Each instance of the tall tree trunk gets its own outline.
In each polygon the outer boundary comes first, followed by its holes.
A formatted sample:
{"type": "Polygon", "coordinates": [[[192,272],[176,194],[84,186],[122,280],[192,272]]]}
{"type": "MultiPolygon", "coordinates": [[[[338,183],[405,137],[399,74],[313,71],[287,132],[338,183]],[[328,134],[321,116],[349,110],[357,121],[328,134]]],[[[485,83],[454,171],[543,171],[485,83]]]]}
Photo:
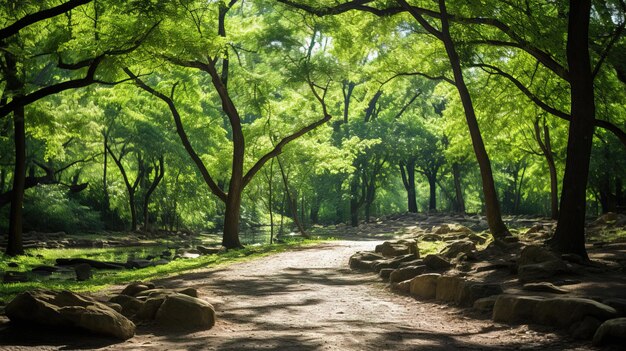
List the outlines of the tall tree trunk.
{"type": "Polygon", "coordinates": [[[558,219],[558,183],[556,166],[551,145],[551,140],[548,127],[544,119],[543,130],[543,137],[541,136],[541,132],[539,126],[539,120],[536,120],[534,124],[535,133],[535,137],[538,142],[544,156],[548,165],[550,181],[550,197],[551,219],[555,220],[558,219]]]}
{"type": "Polygon", "coordinates": [[[359,187],[359,177],[355,174],[352,181],[350,185],[350,222],[352,227],[357,227],[359,223],[358,214],[360,206],[360,201],[358,197],[359,187]]]}
{"type": "Polygon", "coordinates": [[[427,177],[429,184],[429,211],[434,212],[436,212],[436,174],[428,174],[427,177]]]}
{"type": "Polygon", "coordinates": [[[366,186],[365,211],[365,221],[369,223],[371,215],[371,207],[375,199],[376,181],[376,175],[377,174],[373,173],[369,181],[370,182],[364,182],[364,186],[366,186]]]}
{"type": "Polygon", "coordinates": [[[144,230],[149,230],[149,208],[150,198],[153,193],[163,178],[164,174],[164,158],[162,154],[159,158],[158,163],[154,163],[154,177],[153,181],[150,186],[147,190],[144,196],[143,207],[144,226],[144,230]]]}
{"type": "Polygon", "coordinates": [[[292,213],[292,218],[298,230],[303,237],[309,237],[309,236],[304,229],[298,217],[296,200],[291,194],[289,189],[288,180],[285,172],[281,162],[279,158],[276,159],[278,163],[287,199],[290,209],[292,213]]]}
{"type": "Polygon", "coordinates": [[[565,169],[559,215],[556,231],[550,242],[551,247],[557,252],[578,254],[584,258],[588,258],[585,246],[585,228],[586,192],[595,120],[595,105],[593,79],[590,62],[588,42],[591,0],[570,0],[569,13],[567,47],[567,56],[571,89],[571,121],[569,127],[566,164],[565,169]]]}
{"type": "Polygon", "coordinates": [[[238,248],[242,247],[239,238],[239,232],[240,212],[242,189],[239,187],[230,186],[226,203],[224,222],[222,245],[227,248],[238,248]]]}
{"type": "MultiPolygon", "coordinates": [[[[18,104],[13,113],[15,164],[13,175],[13,182],[9,220],[8,242],[6,250],[6,254],[10,256],[20,255],[24,253],[22,238],[22,210],[26,177],[26,155],[25,114],[23,105],[18,104]]],[[[5,57],[7,78],[7,85],[6,89],[13,94],[12,100],[20,97],[23,93],[23,83],[21,79],[18,75],[16,58],[13,54],[6,52],[5,57]]]]}
{"type": "Polygon", "coordinates": [[[453,179],[455,191],[455,200],[454,205],[455,212],[465,214],[466,211],[462,188],[461,185],[461,176],[460,165],[456,162],[451,165],[452,167],[453,179]]]}
{"type": "Polygon", "coordinates": [[[418,209],[416,200],[415,177],[415,160],[410,160],[405,164],[401,163],[400,168],[402,179],[406,192],[407,190],[408,211],[411,213],[417,213],[418,209]]]}
{"type": "Polygon", "coordinates": [[[108,146],[108,133],[103,133],[104,150],[103,155],[104,153],[103,168],[103,176],[102,180],[103,184],[103,206],[102,210],[106,221],[109,219],[110,201],[110,197],[108,189],[107,178],[108,156],[107,148],[108,146]]]}
{"type": "Polygon", "coordinates": [[[459,93],[464,111],[470,134],[474,151],[479,165],[486,208],[486,216],[490,231],[494,238],[500,238],[510,235],[508,229],[502,220],[500,206],[496,190],[490,162],[481,134],[470,93],[464,80],[460,60],[450,33],[449,26],[448,16],[445,4],[445,0],[439,0],[439,5],[441,16],[441,39],[444,44],[451,66],[453,72],[455,85],[459,93]]]}

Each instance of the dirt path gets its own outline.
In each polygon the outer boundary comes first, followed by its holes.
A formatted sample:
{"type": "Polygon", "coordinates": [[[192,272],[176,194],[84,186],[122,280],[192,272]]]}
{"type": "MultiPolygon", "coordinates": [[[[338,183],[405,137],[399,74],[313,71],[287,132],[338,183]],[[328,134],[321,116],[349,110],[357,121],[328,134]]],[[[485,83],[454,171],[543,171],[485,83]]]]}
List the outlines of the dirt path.
{"type": "Polygon", "coordinates": [[[139,326],[137,336],[123,343],[113,344],[106,340],[76,335],[70,340],[46,333],[24,336],[14,335],[7,344],[18,345],[0,349],[42,349],[171,350],[356,350],[468,350],[535,349],[551,350],[588,349],[582,344],[575,343],[547,329],[533,329],[526,326],[510,326],[495,324],[485,316],[481,319],[472,318],[461,310],[391,293],[373,274],[355,273],[346,266],[349,256],[358,250],[371,250],[377,241],[337,241],[209,270],[185,274],[157,282],[171,288],[193,287],[214,304],[219,320],[212,330],[187,334],[173,334],[147,326],[139,326]]]}

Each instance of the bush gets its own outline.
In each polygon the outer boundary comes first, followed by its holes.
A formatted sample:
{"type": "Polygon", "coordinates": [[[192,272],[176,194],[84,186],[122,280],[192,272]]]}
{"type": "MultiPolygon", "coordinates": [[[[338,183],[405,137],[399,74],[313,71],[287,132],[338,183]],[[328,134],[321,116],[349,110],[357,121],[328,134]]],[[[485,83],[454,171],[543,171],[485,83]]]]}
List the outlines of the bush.
{"type": "Polygon", "coordinates": [[[98,231],[103,229],[103,224],[100,218],[100,213],[87,206],[82,205],[76,200],[69,198],[67,193],[67,189],[61,186],[55,185],[42,185],[29,189],[25,192],[23,217],[24,221],[24,231],[33,231],[50,232],[63,231],[69,233],[98,231]]]}

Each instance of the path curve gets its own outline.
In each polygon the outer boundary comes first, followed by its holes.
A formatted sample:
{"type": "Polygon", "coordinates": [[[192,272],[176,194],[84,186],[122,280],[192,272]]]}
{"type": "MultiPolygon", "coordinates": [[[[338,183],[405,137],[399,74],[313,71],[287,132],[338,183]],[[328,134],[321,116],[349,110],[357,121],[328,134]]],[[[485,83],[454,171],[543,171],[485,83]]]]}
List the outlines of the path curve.
{"type": "Polygon", "coordinates": [[[360,250],[372,250],[378,241],[335,241],[313,246],[303,247],[290,251],[231,265],[184,274],[158,281],[157,284],[172,288],[194,287],[205,298],[214,304],[218,318],[216,326],[211,330],[186,334],[173,334],[147,326],[139,326],[137,335],[126,342],[106,345],[105,341],[92,338],[76,337],[69,343],[58,340],[31,340],[32,344],[3,348],[14,350],[27,348],[46,349],[166,350],[299,350],[487,350],[522,349],[560,350],[567,349],[590,349],[548,329],[538,327],[514,326],[495,324],[485,316],[477,320],[471,311],[414,299],[393,293],[373,274],[350,271],[347,264],[349,256],[360,250]]]}

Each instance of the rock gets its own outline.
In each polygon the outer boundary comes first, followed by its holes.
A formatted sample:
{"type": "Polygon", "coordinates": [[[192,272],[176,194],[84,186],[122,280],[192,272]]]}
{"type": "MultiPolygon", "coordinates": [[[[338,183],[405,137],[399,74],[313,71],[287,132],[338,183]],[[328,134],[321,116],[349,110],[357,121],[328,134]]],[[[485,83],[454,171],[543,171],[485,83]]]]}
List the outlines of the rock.
{"type": "Polygon", "coordinates": [[[121,306],[121,310],[120,313],[126,317],[131,318],[137,314],[144,304],[145,303],[134,297],[126,295],[118,295],[111,298],[109,302],[115,303],[121,306]]]}
{"type": "Polygon", "coordinates": [[[139,310],[136,314],[136,318],[140,320],[153,320],[155,317],[158,310],[164,301],[166,296],[162,295],[162,296],[155,297],[146,299],[139,310]]]}
{"type": "Polygon", "coordinates": [[[184,289],[179,291],[178,293],[192,297],[198,298],[198,293],[197,289],[193,288],[186,288],[184,289]]]}
{"type": "Polygon", "coordinates": [[[531,321],[533,317],[533,312],[536,305],[544,298],[533,296],[528,296],[508,295],[502,294],[497,297],[493,309],[492,319],[496,322],[509,323],[513,323],[527,321],[531,321]]]}
{"type": "Polygon", "coordinates": [[[594,220],[594,224],[597,225],[609,224],[613,223],[619,219],[619,215],[613,212],[608,212],[604,214],[603,214],[597,218],[595,222],[594,220]]]}
{"type": "Polygon", "coordinates": [[[458,294],[455,302],[461,306],[472,306],[476,300],[483,298],[499,295],[503,293],[503,289],[501,285],[497,283],[480,283],[466,280],[458,294]]]}
{"type": "Polygon", "coordinates": [[[450,268],[452,266],[451,263],[439,255],[429,254],[424,259],[424,264],[429,268],[435,270],[446,270],[450,268]]]}
{"type": "Polygon", "coordinates": [[[520,254],[520,256],[517,262],[519,266],[540,263],[550,261],[560,261],[559,257],[549,250],[543,247],[535,245],[530,245],[523,248],[520,254]]]}
{"type": "Polygon", "coordinates": [[[216,254],[220,253],[225,252],[225,248],[223,246],[215,247],[211,247],[199,245],[197,247],[196,245],[196,250],[202,255],[207,255],[216,254]]]}
{"type": "Polygon", "coordinates": [[[441,236],[437,234],[425,234],[420,237],[420,239],[423,241],[439,241],[441,240],[441,236]]]}
{"type": "Polygon", "coordinates": [[[133,269],[138,269],[150,267],[154,266],[154,264],[151,260],[141,259],[130,259],[125,263],[126,268],[133,269]]]}
{"type": "Polygon", "coordinates": [[[414,259],[416,260],[405,261],[401,263],[398,267],[398,268],[402,268],[412,266],[418,266],[423,265],[423,260],[421,259],[414,259]]]}
{"type": "Polygon", "coordinates": [[[212,305],[200,299],[180,294],[174,294],[166,297],[156,314],[155,320],[158,324],[172,328],[181,329],[211,329],[215,323],[215,311],[212,305]]]}
{"type": "Polygon", "coordinates": [[[435,273],[429,273],[420,275],[412,279],[410,285],[410,294],[424,299],[433,299],[436,297],[437,283],[438,278],[442,275],[435,273]]]}
{"type": "Polygon", "coordinates": [[[424,265],[417,266],[413,266],[403,267],[396,269],[392,271],[389,277],[389,282],[392,283],[399,282],[411,279],[418,275],[425,273],[427,267],[424,265]]]}
{"type": "Polygon", "coordinates": [[[411,280],[404,280],[404,281],[392,283],[390,285],[392,290],[405,293],[409,293],[410,292],[410,288],[411,280]]]}
{"type": "Polygon", "coordinates": [[[85,281],[91,279],[92,276],[91,267],[89,264],[82,263],[84,264],[78,264],[74,266],[74,269],[77,281],[85,281]]]}
{"type": "Polygon", "coordinates": [[[617,318],[615,319],[611,319],[606,321],[600,325],[593,337],[593,345],[600,346],[614,342],[622,344],[626,341],[626,318],[617,318]]]}
{"type": "Polygon", "coordinates": [[[528,229],[525,234],[526,235],[538,233],[545,231],[548,228],[546,228],[541,224],[535,224],[535,225],[528,229]]]}
{"type": "Polygon", "coordinates": [[[154,266],[163,265],[170,263],[172,261],[170,261],[166,259],[160,259],[152,262],[154,266]]]}
{"type": "Polygon", "coordinates": [[[350,257],[349,261],[349,265],[351,269],[364,270],[369,270],[373,269],[374,261],[385,259],[383,256],[372,252],[358,252],[350,257]]]}
{"type": "Polygon", "coordinates": [[[400,240],[396,241],[387,241],[375,247],[375,252],[381,254],[385,257],[392,257],[410,254],[414,254],[417,256],[414,258],[419,258],[419,252],[417,249],[417,244],[415,240],[400,240]]]}
{"type": "Polygon", "coordinates": [[[595,333],[601,324],[599,320],[591,316],[587,316],[581,321],[575,323],[570,327],[569,332],[574,338],[579,339],[592,339],[595,333]]]}
{"type": "Polygon", "coordinates": [[[468,235],[468,239],[475,243],[480,245],[484,244],[487,240],[485,237],[475,234],[472,233],[468,235]]]}
{"type": "Polygon", "coordinates": [[[65,270],[63,269],[55,266],[41,265],[35,267],[31,269],[31,272],[35,273],[40,274],[48,273],[49,274],[65,270]]]}
{"type": "Polygon", "coordinates": [[[441,251],[440,255],[450,259],[457,257],[460,253],[468,254],[476,250],[475,244],[471,241],[464,240],[460,240],[451,243],[445,248],[441,251]]]}
{"type": "Polygon", "coordinates": [[[450,276],[441,276],[437,278],[436,290],[436,294],[435,298],[440,301],[449,302],[455,301],[460,290],[465,282],[465,279],[460,277],[450,276]]]}
{"type": "Polygon", "coordinates": [[[473,305],[473,309],[478,311],[481,312],[491,312],[493,309],[498,295],[494,295],[492,296],[481,298],[476,300],[473,305]]]}
{"type": "Polygon", "coordinates": [[[539,263],[522,265],[518,266],[518,279],[523,283],[529,282],[538,281],[563,273],[569,273],[570,271],[567,265],[563,261],[559,260],[552,260],[539,263]]]}
{"type": "Polygon", "coordinates": [[[432,230],[434,234],[447,234],[451,232],[449,225],[445,224],[444,224],[439,227],[433,227],[432,230]]]}
{"type": "Polygon", "coordinates": [[[155,289],[150,289],[142,291],[135,296],[138,298],[148,298],[164,296],[175,294],[183,294],[192,297],[196,297],[198,293],[196,289],[188,288],[178,291],[172,289],[160,288],[153,288],[155,289]]]}
{"type": "Polygon", "coordinates": [[[603,300],[602,303],[609,306],[615,308],[618,313],[621,316],[626,316],[626,299],[616,298],[608,298],[610,299],[603,300]]]}
{"type": "Polygon", "coordinates": [[[538,283],[530,283],[524,284],[522,288],[523,290],[541,292],[545,292],[559,294],[564,294],[568,293],[568,291],[562,288],[558,287],[551,283],[547,282],[540,282],[538,283]]]}
{"type": "Polygon", "coordinates": [[[128,285],[122,290],[121,294],[131,296],[136,296],[141,292],[146,290],[153,289],[155,288],[154,284],[150,283],[134,282],[128,285]]]}
{"type": "Polygon", "coordinates": [[[480,272],[496,270],[504,269],[511,270],[512,266],[515,266],[512,263],[503,261],[496,261],[498,262],[489,263],[481,265],[475,268],[476,272],[480,272]]]}
{"type": "Polygon", "coordinates": [[[123,269],[125,268],[124,264],[113,262],[106,262],[88,259],[80,258],[70,258],[68,259],[60,258],[56,260],[56,264],[60,266],[74,266],[78,264],[89,264],[92,268],[99,269],[123,269]]]}
{"type": "Polygon", "coordinates": [[[30,324],[36,324],[62,328],[79,328],[95,333],[114,337],[125,340],[134,336],[135,326],[133,322],[104,304],[85,296],[66,291],[59,292],[39,290],[34,290],[21,293],[12,300],[6,307],[5,312],[12,322],[30,324]]]}
{"type": "Polygon", "coordinates": [[[401,263],[411,261],[415,259],[415,256],[412,254],[407,254],[409,255],[398,256],[394,258],[385,260],[377,261],[376,262],[373,267],[376,272],[378,272],[382,269],[387,268],[391,268],[395,269],[399,267],[401,263]]]}
{"type": "Polygon", "coordinates": [[[3,276],[3,282],[6,283],[11,283],[26,282],[29,280],[27,275],[25,272],[11,271],[6,271],[3,276]]]}
{"type": "Polygon", "coordinates": [[[613,308],[593,300],[581,298],[560,297],[545,299],[537,303],[533,312],[533,320],[535,323],[560,327],[569,327],[576,322],[582,321],[587,316],[591,316],[596,318],[601,321],[617,317],[617,311],[613,308]]]}
{"type": "Polygon", "coordinates": [[[379,271],[379,276],[384,280],[388,280],[390,275],[395,269],[393,268],[384,268],[379,271]]]}

